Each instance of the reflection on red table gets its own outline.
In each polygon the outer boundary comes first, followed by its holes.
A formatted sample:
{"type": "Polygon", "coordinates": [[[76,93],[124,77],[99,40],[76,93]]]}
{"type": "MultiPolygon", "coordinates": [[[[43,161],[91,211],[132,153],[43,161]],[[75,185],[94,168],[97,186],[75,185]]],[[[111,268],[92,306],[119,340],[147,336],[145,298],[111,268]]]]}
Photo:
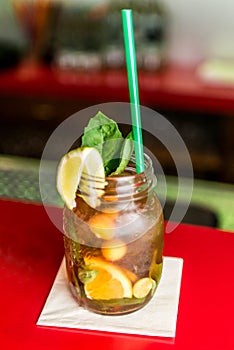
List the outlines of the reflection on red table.
{"type": "Polygon", "coordinates": [[[234,321],[233,277],[234,265],[233,253],[234,249],[234,233],[196,226],[180,225],[171,233],[165,235],[165,255],[184,258],[184,263],[178,317],[176,338],[172,339],[99,332],[57,328],[39,327],[36,323],[52,285],[63,256],[63,241],[62,236],[49,220],[43,206],[26,203],[4,200],[0,200],[1,217],[0,228],[0,283],[1,287],[0,310],[0,340],[1,348],[14,349],[57,349],[115,349],[148,349],[171,350],[234,349],[233,325],[234,321]]]}

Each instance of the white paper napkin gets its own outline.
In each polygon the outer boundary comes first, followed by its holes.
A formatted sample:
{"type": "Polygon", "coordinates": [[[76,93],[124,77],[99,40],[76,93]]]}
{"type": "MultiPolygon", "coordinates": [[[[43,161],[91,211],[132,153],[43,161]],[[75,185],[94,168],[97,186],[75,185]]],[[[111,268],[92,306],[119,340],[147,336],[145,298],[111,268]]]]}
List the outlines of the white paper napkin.
{"type": "Polygon", "coordinates": [[[166,337],[175,337],[181,279],[182,275],[183,259],[179,258],[164,257],[164,265],[161,280],[154,296],[150,302],[143,308],[130,314],[119,316],[105,316],[93,313],[79,306],[77,302],[72,295],[68,286],[65,267],[65,260],[63,259],[53,285],[43,309],[37,323],[39,325],[83,329],[132,334],[166,337]]]}

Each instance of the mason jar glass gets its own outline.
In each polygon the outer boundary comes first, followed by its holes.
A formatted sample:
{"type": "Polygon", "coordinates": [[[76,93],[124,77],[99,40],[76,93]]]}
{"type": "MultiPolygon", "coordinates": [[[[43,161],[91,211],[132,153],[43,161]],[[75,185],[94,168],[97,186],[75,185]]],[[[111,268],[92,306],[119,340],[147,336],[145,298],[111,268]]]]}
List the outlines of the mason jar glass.
{"type": "Polygon", "coordinates": [[[141,308],[149,302],[154,295],[160,281],[163,265],[164,222],[162,208],[155,192],[156,179],[150,157],[145,154],[144,162],[145,166],[145,171],[137,175],[134,156],[132,157],[124,173],[119,176],[106,177],[104,186],[99,187],[97,179],[89,178],[83,174],[81,181],[87,185],[77,190],[76,207],[72,210],[64,207],[64,240],[66,265],[68,280],[73,294],[81,306],[96,313],[107,315],[119,315],[129,313],[141,308]],[[96,189],[96,197],[89,199],[90,193],[89,188],[96,189]]]}

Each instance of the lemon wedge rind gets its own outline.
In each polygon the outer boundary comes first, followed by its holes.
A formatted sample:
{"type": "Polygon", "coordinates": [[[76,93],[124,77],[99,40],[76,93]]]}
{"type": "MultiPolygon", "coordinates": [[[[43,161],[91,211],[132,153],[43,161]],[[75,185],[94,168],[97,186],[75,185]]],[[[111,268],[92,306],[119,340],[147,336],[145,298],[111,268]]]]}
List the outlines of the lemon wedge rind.
{"type": "Polygon", "coordinates": [[[102,194],[105,184],[105,173],[102,158],[98,150],[92,147],[85,147],[83,148],[79,148],[72,150],[63,156],[58,166],[56,183],[57,181],[57,189],[67,207],[71,210],[76,206],[76,193],[79,187],[83,199],[92,207],[95,208],[99,203],[99,198],[102,194]]]}

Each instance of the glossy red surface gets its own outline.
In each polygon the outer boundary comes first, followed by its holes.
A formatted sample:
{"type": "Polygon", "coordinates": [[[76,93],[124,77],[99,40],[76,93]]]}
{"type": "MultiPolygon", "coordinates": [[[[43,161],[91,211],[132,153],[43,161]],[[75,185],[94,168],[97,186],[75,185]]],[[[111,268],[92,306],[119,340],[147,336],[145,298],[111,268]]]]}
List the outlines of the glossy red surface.
{"type": "Polygon", "coordinates": [[[165,255],[182,257],[184,262],[177,327],[176,339],[160,339],[156,337],[147,337],[68,329],[40,327],[36,325],[37,320],[51,287],[63,256],[63,243],[62,236],[49,220],[43,207],[39,205],[5,200],[0,200],[0,283],[1,287],[0,310],[0,339],[1,349],[52,349],[112,349],[125,350],[129,349],[188,350],[218,349],[233,350],[234,346],[233,326],[234,322],[234,300],[233,296],[234,280],[233,274],[234,266],[233,252],[234,248],[234,234],[209,228],[185,225],[179,225],[174,232],[165,235],[165,255]]]}
{"type": "MultiPolygon", "coordinates": [[[[86,102],[90,104],[109,102],[129,101],[129,97],[126,70],[106,71],[92,71],[87,74],[86,72],[70,72],[39,65],[23,64],[13,69],[0,74],[0,95],[15,96],[56,98],[76,100],[86,102]]],[[[167,67],[160,72],[143,72],[139,71],[139,88],[141,104],[158,108],[186,110],[219,113],[223,114],[226,113],[234,112],[234,86],[207,84],[199,78],[196,72],[196,68],[184,67],[172,65],[167,67]]]]}

